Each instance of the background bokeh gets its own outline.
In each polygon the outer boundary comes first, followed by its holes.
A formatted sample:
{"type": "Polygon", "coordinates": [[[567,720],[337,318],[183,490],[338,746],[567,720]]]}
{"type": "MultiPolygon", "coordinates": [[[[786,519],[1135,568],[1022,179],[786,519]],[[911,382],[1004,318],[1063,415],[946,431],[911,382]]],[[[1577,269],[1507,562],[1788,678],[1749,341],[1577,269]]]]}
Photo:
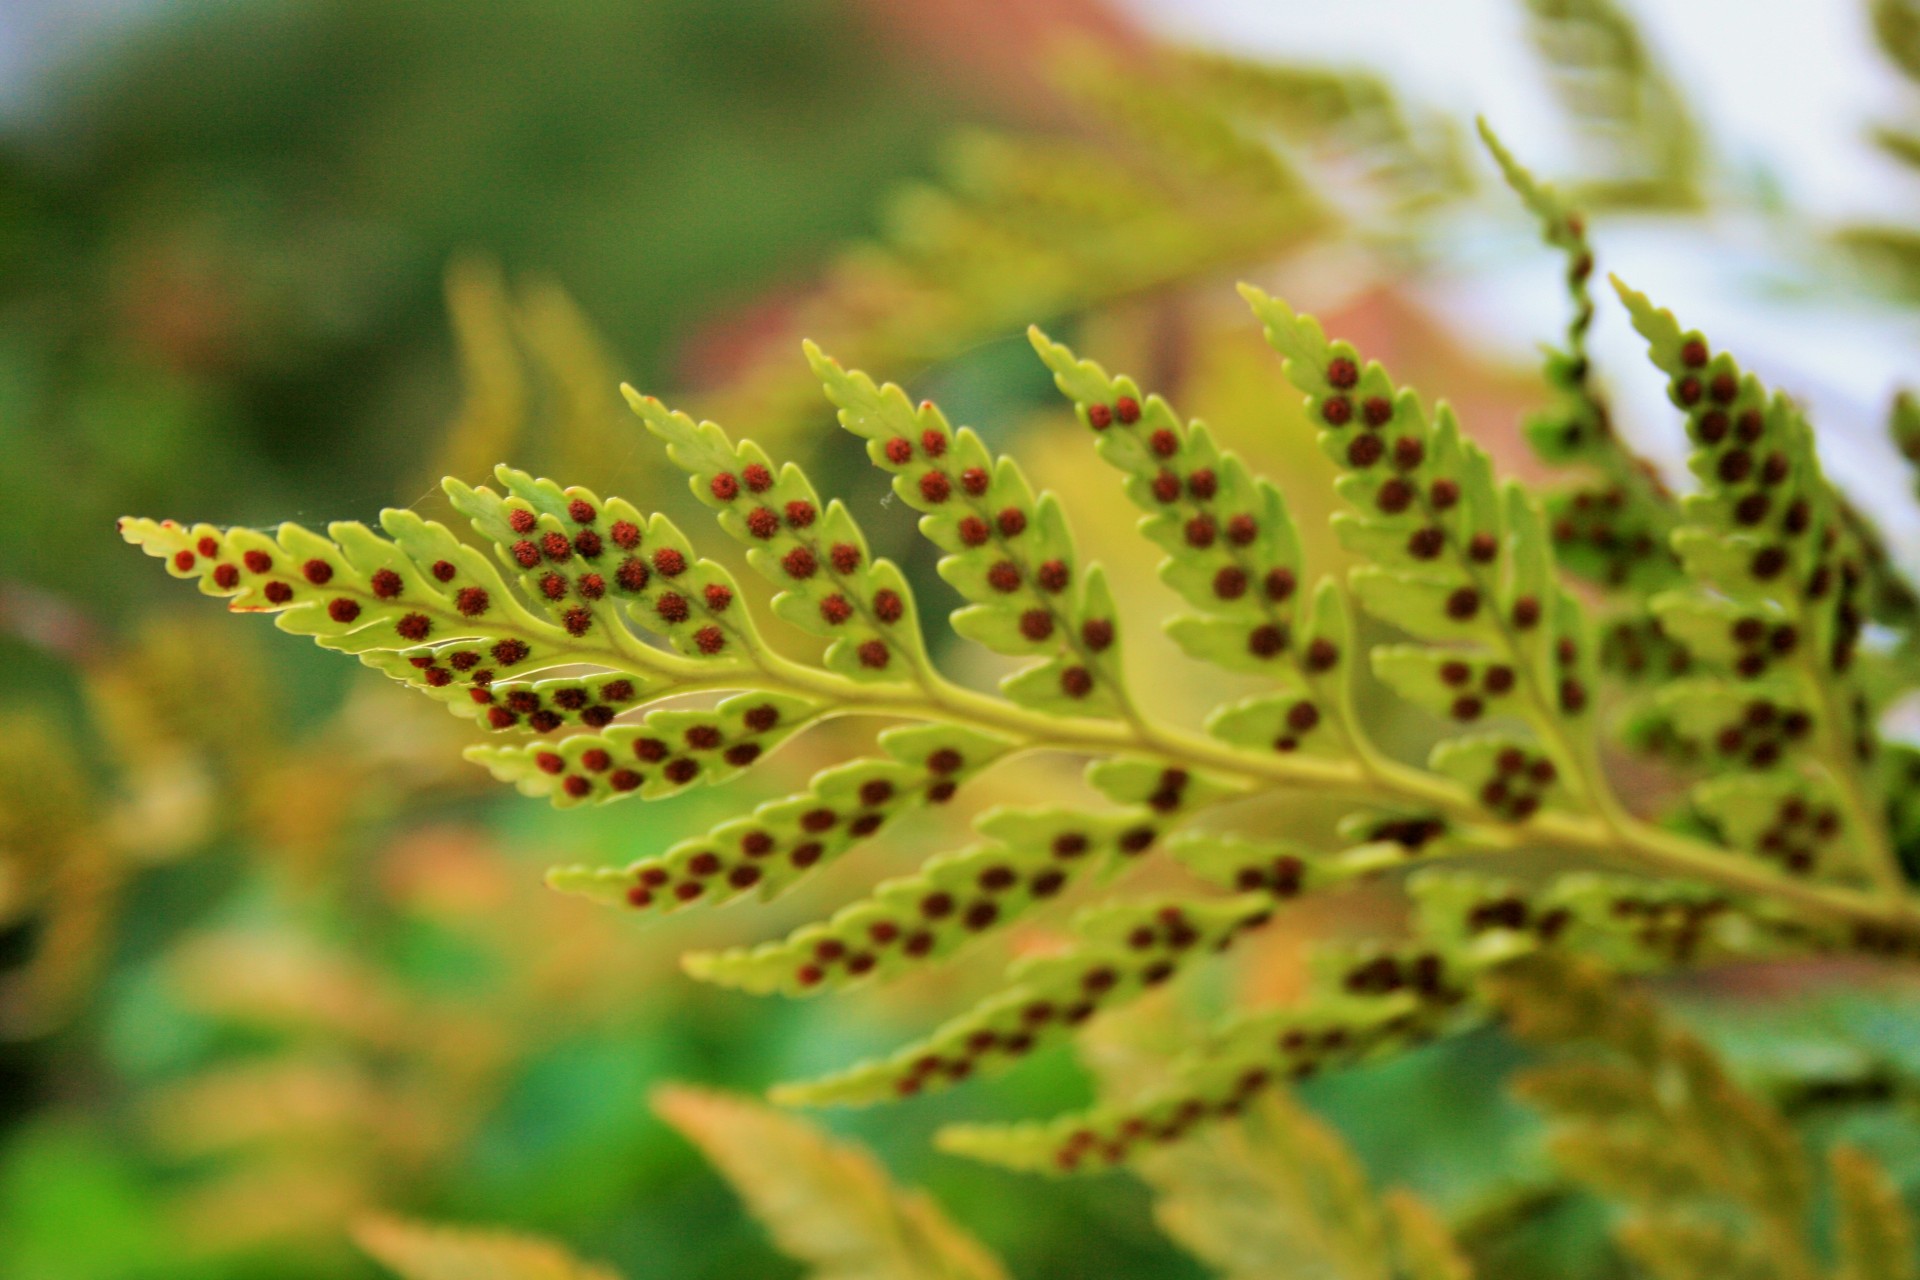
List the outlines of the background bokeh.
{"type": "MultiPolygon", "coordinates": [[[[38,1279],[370,1277],[341,1225],[366,1208],[548,1232],[638,1278],[792,1275],[711,1170],[648,1110],[648,1089],[671,1078],[754,1090],[886,1048],[991,983],[992,963],[853,998],[791,1006],[698,987],[677,971],[681,949],[770,937],[961,835],[930,822],[771,908],[643,928],[540,887],[547,864],[634,859],[795,782],[845,742],[802,748],[760,789],[562,815],[493,788],[457,755],[470,731],[338,658],[208,609],[118,540],[112,521],[126,512],[240,524],[370,518],[388,504],[444,515],[433,481],[506,459],[686,515],[683,485],[619,404],[620,379],[699,409],[813,467],[823,490],[847,494],[933,602],[950,601],[903,513],[806,386],[800,332],[1008,442],[1065,498],[1089,544],[1122,548],[1130,521],[1090,475],[1021,333],[1028,319],[1062,325],[1089,353],[1168,388],[1286,481],[1309,528],[1331,500],[1230,286],[1237,273],[1276,283],[1460,408],[1512,465],[1536,347],[1560,326],[1553,262],[1466,138],[1481,111],[1544,173],[1592,178],[1603,264],[1662,296],[1814,408],[1832,470],[1875,514],[1910,565],[1920,529],[1880,419],[1920,347],[1915,169],[1884,141],[1920,116],[1920,91],[1865,5],[1764,2],[1634,6],[1663,100],[1641,83],[1625,106],[1543,46],[1544,4],[1069,2],[462,0],[0,0],[0,460],[11,501],[0,549],[0,1274],[38,1279]],[[1173,162],[1150,68],[1175,41],[1315,71],[1245,109],[1289,159],[1269,172],[1229,151],[1173,162]],[[933,190],[991,191],[1011,174],[1036,186],[1020,252],[977,255],[933,190]],[[1065,192],[1112,247],[1075,256],[1049,247],[1065,192]],[[1021,169],[993,137],[1057,139],[1066,163],[1021,169]],[[1121,172],[1148,174],[1168,209],[1126,209],[1121,172]]],[[[1072,1058],[1055,1052],[1000,1081],[880,1114],[827,1117],[938,1197],[1024,1276],[1200,1276],[1152,1227],[1143,1191],[1123,1179],[1036,1185],[932,1152],[926,1135],[959,1117],[1050,1112],[1087,1095],[1072,1058]]],[[[1376,1172],[1465,1212],[1502,1187],[1492,1155],[1526,1126],[1495,1085],[1509,1048],[1476,1038],[1309,1090],[1376,1172]]],[[[1626,431],[1656,460],[1677,461],[1682,439],[1616,314],[1599,331],[1626,431]]],[[[1581,1275],[1582,1209],[1550,1206],[1508,1274],[1581,1275]]],[[[1868,1005],[1840,1007],[1826,1053],[1920,1058],[1911,1040],[1868,1005]]],[[[1285,942],[1185,999],[1285,995],[1296,958],[1285,942]]],[[[1145,557],[1102,550],[1141,622],[1161,616],[1145,557]]],[[[1161,677],[1150,704],[1189,717],[1231,687],[1161,677]]],[[[1868,1138],[1920,1173],[1914,1122],[1876,1116],[1868,1138]]],[[[996,798],[1042,797],[1073,783],[1066,771],[1009,778],[996,798]]],[[[1796,1049],[1729,1018],[1752,1062],[1796,1049]]],[[[985,679],[990,666],[950,645],[953,668],[985,679]]]]}

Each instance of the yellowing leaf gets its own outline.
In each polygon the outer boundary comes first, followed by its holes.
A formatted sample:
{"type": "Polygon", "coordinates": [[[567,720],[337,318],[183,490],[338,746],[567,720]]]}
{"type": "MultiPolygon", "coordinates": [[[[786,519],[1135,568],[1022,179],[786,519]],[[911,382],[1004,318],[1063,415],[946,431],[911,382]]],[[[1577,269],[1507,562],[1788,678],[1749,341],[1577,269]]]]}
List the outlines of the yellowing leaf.
{"type": "Polygon", "coordinates": [[[1358,1163],[1334,1132],[1297,1104],[1275,1095],[1253,1110],[1251,1126],[1211,1129],[1197,1139],[1136,1159],[1136,1169],[1156,1192],[1155,1215],[1163,1230],[1227,1280],[1262,1280],[1284,1276],[1292,1280],[1391,1280],[1383,1220],[1358,1163]]]}
{"type": "Polygon", "coordinates": [[[661,1089],[654,1095],[654,1110],[703,1151],[766,1227],[780,1251],[813,1267],[812,1280],[1006,1280],[1004,1268],[986,1249],[950,1222],[936,1204],[922,1193],[899,1190],[866,1150],[830,1139],[810,1125],[762,1105],[723,1094],[676,1086],[661,1089]]]}
{"type": "Polygon", "coordinates": [[[1402,1273],[1410,1280],[1472,1280],[1473,1270],[1445,1223],[1429,1205],[1406,1191],[1396,1189],[1383,1197],[1382,1203],[1387,1212],[1396,1253],[1402,1273]]]}
{"type": "Polygon", "coordinates": [[[1911,1217],[1885,1169],[1867,1155],[1851,1147],[1837,1146],[1830,1154],[1836,1206],[1838,1263],[1837,1280],[1913,1280],[1920,1270],[1916,1268],[1911,1217]]]}
{"type": "Polygon", "coordinates": [[[546,1240],[504,1232],[436,1227],[377,1215],[359,1221],[352,1232],[360,1248],[405,1280],[621,1280],[616,1272],[577,1261],[563,1248],[546,1240]]]}

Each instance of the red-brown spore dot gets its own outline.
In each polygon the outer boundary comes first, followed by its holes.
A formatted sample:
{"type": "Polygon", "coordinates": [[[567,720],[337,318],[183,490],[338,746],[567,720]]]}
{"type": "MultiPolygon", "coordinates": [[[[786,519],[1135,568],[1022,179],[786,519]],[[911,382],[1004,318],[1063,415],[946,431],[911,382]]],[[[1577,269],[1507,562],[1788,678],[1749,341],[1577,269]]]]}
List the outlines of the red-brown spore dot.
{"type": "Polygon", "coordinates": [[[330,601],[328,605],[328,615],[334,622],[343,624],[352,622],[357,619],[361,611],[359,604],[351,599],[340,597],[330,601]]]}
{"type": "Polygon", "coordinates": [[[1273,657],[1285,650],[1289,638],[1285,630],[1278,625],[1266,624],[1255,628],[1249,633],[1248,649],[1251,654],[1264,659],[1273,657]]]}
{"type": "Polygon", "coordinates": [[[780,564],[788,576],[797,580],[804,580],[810,578],[817,572],[818,564],[812,552],[803,546],[792,548],[782,559],[780,564]]]}

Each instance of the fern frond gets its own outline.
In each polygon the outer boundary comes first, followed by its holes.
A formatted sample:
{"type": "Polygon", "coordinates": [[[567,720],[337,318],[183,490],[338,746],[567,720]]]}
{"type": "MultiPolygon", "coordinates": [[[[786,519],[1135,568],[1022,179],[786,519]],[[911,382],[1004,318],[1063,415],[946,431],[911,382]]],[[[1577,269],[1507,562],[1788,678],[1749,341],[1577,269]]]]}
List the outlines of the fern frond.
{"type": "Polygon", "coordinates": [[[1001,653],[1043,657],[1003,681],[1001,687],[1011,701],[1058,714],[1130,715],[1112,598],[1098,566],[1081,567],[1062,507],[1052,494],[1035,495],[1015,461],[993,455],[970,427],[955,432],[931,402],[914,408],[897,385],[877,386],[862,373],[850,373],[809,343],[807,354],[846,430],[866,441],[869,458],[893,477],[894,492],[922,515],[921,532],[945,553],[938,565],[939,574],[972,603],[952,616],[954,631],[1001,653]]]}
{"type": "MultiPolygon", "coordinates": [[[[785,740],[832,716],[892,719],[875,754],[830,765],[800,791],[621,868],[556,868],[551,884],[607,903],[656,912],[775,894],[998,762],[1041,750],[1086,758],[1085,780],[1111,807],[988,811],[976,824],[984,842],[937,858],[781,940],[689,958],[697,976],[759,992],[807,994],[915,971],[1046,905],[1078,875],[1163,849],[1235,898],[1103,904],[1083,915],[1067,950],[1017,966],[1003,991],[896,1053],[785,1093],[791,1100],[873,1102],[1000,1070],[1109,1005],[1167,980],[1289,900],[1428,862],[1407,884],[1421,908],[1415,937],[1376,936],[1315,956],[1310,995],[1299,1007],[1230,1018],[1149,1098],[1008,1129],[953,1130],[949,1145],[1024,1168],[1094,1169],[1242,1109],[1265,1085],[1385,1055],[1486,1020],[1479,977],[1542,947],[1588,955],[1629,972],[1807,951],[1920,952],[1920,914],[1905,896],[1857,888],[1824,873],[1872,830],[1847,791],[1875,779],[1839,769],[1822,730],[1845,663],[1806,666],[1802,684],[1745,680],[1737,655],[1762,645],[1771,664],[1828,647],[1775,632],[1807,623],[1805,594],[1668,592],[1672,634],[1735,671],[1666,688],[1660,705],[1680,736],[1720,749],[1724,766],[1695,799],[1721,843],[1653,826],[1626,812],[1599,762],[1594,657],[1579,604],[1560,583],[1543,513],[1438,411],[1280,301],[1246,291],[1343,472],[1340,537],[1366,559],[1351,587],[1366,610],[1424,644],[1376,647],[1374,675],[1458,728],[1415,769],[1374,746],[1355,714],[1353,629],[1341,585],[1323,581],[1300,607],[1297,546],[1279,493],[1157,398],[1036,335],[1036,346],[1143,510],[1168,583],[1199,612],[1171,624],[1193,657],[1268,674],[1274,688],[1213,710],[1200,733],[1147,720],[1130,703],[1105,585],[1078,556],[1056,500],[935,409],[809,351],[828,395],[945,555],[940,572],[968,598],[955,630],[1038,660],[991,696],[955,685],[931,664],[905,577],[869,547],[844,505],[824,502],[801,470],[641,395],[628,400],[759,574],[777,586],[773,610],[830,643],[814,663],[784,656],[760,635],[739,584],[663,516],[502,467],[499,492],[449,481],[448,491],[502,566],[411,512],[386,512],[383,536],[356,524],[265,532],[126,520],[122,533],[209,593],[349,653],[506,735],[468,751],[498,777],[562,807],[668,794],[754,768],[785,740]],[[1328,849],[1266,838],[1240,801],[1326,790],[1352,806],[1328,849]],[[1611,863],[1624,875],[1551,873],[1523,886],[1464,872],[1475,858],[1544,851],[1611,863]],[[688,694],[720,695],[710,706],[658,706],[688,694]]],[[[1687,506],[1687,569],[1724,576],[1733,539],[1704,536],[1727,505],[1712,489],[1687,506]]],[[[1804,477],[1818,480],[1803,427],[1780,415],[1804,477]]],[[[1814,484],[1820,522],[1848,549],[1836,502],[1814,484]]]]}
{"type": "Polygon", "coordinates": [[[572,1280],[620,1280],[615,1272],[580,1262],[560,1246],[538,1238],[500,1231],[436,1227],[383,1216],[361,1219],[352,1230],[359,1247],[403,1280],[572,1280]]]}
{"type": "Polygon", "coordinates": [[[1407,1280],[1473,1280],[1474,1269],[1453,1234],[1430,1206],[1405,1191],[1395,1190],[1383,1197],[1395,1252],[1407,1280]]]}
{"type": "MultiPolygon", "coordinates": [[[[950,146],[936,183],[913,187],[892,201],[881,239],[844,255],[821,292],[802,308],[793,330],[852,363],[886,372],[925,367],[1028,323],[1076,313],[1270,257],[1337,226],[1343,216],[1316,197],[1300,168],[1330,154],[1339,168],[1357,156],[1369,179],[1358,206],[1408,207],[1430,202],[1464,182],[1464,166],[1430,120],[1417,141],[1399,128],[1404,116],[1387,84],[1366,75],[1293,68],[1262,69],[1207,59],[1081,49],[1064,59],[1054,79],[1090,127],[1070,135],[1033,138],[970,131],[950,146]]],[[[726,396],[716,414],[786,430],[812,408],[811,389],[795,378],[784,344],[750,370],[726,396]]]]}
{"type": "MultiPolygon", "coordinates": [[[[1669,395],[1684,413],[1695,450],[1689,462],[1702,487],[1685,504],[1685,522],[1673,539],[1690,577],[1744,608],[1723,633],[1740,652],[1726,667],[1725,698],[1751,696],[1789,709],[1801,728],[1780,745],[1802,745],[1835,789],[1855,838],[1849,871],[1889,888],[1900,884],[1884,823],[1867,779],[1878,745],[1865,698],[1850,672],[1865,621],[1862,598],[1868,556],[1819,466],[1810,427],[1790,400],[1765,388],[1725,353],[1714,353],[1700,333],[1682,330],[1672,315],[1616,281],[1636,327],[1647,340],[1652,360],[1669,378],[1669,395]]],[[[1701,613],[1719,613],[1718,603],[1699,605],[1696,593],[1677,593],[1654,602],[1669,630],[1700,626],[1701,613]]],[[[1727,730],[1713,740],[1719,759],[1752,762],[1752,736],[1727,730]]],[[[1779,736],[1762,724],[1763,742],[1779,736]]]]}
{"type": "Polygon", "coordinates": [[[1841,1145],[1829,1152],[1829,1169],[1833,1185],[1837,1224],[1835,1232],[1838,1264],[1834,1280],[1913,1280],[1920,1270],[1916,1257],[1911,1214],[1884,1167],[1855,1148],[1841,1145]]]}
{"type": "MultiPolygon", "coordinates": [[[[1594,967],[1540,959],[1506,969],[1493,979],[1492,991],[1517,1033],[1527,1040],[1578,1054],[1524,1074],[1517,1088],[1554,1121],[1553,1154],[1570,1175],[1631,1209],[1620,1230],[1621,1243],[1655,1275],[1683,1280],[1733,1274],[1787,1280],[1809,1280],[1829,1274],[1810,1239],[1815,1190],[1812,1165],[1793,1130],[1770,1105],[1737,1087],[1707,1047],[1663,1017],[1644,995],[1627,992],[1594,967]]],[[[1837,1275],[1906,1276],[1913,1274],[1914,1260],[1905,1210],[1878,1166],[1857,1151],[1841,1148],[1833,1153],[1832,1168],[1839,1214],[1837,1275]]]]}
{"type": "Polygon", "coordinates": [[[1192,1143],[1152,1153],[1137,1162],[1137,1171],[1155,1193],[1155,1219],[1166,1233],[1226,1280],[1248,1280],[1283,1275],[1312,1275],[1337,1280],[1395,1280],[1387,1222],[1357,1161],[1331,1129],[1281,1092],[1273,1092],[1248,1109],[1238,1126],[1221,1128],[1192,1143]]]}
{"type": "Polygon", "coordinates": [[[1525,432],[1535,451],[1552,464],[1579,464],[1594,473],[1596,481],[1549,493],[1544,506],[1560,561],[1568,571],[1598,583],[1642,595],[1676,585],[1682,573],[1669,544],[1677,521],[1676,502],[1650,463],[1636,455],[1618,435],[1590,359],[1588,338],[1595,312],[1590,286],[1595,261],[1584,216],[1522,167],[1482,119],[1479,134],[1506,181],[1539,222],[1544,241],[1566,257],[1565,281],[1571,306],[1564,348],[1548,350],[1543,374],[1555,401],[1548,409],[1528,419],[1525,432]]]}
{"type": "Polygon", "coordinates": [[[781,1252],[809,1266],[812,1280],[1006,1280],[1006,1272],[989,1251],[955,1225],[926,1194],[899,1190],[867,1151],[831,1139],[803,1122],[743,1099],[675,1085],[655,1091],[654,1109],[707,1155],[767,1229],[781,1252]]]}
{"type": "Polygon", "coordinates": [[[1610,203],[1686,209],[1700,204],[1704,145],[1678,88],[1650,50],[1627,11],[1614,0],[1528,0],[1529,33],[1548,70],[1561,106],[1586,138],[1596,160],[1586,167],[1605,176],[1586,185],[1588,198],[1610,203]]]}

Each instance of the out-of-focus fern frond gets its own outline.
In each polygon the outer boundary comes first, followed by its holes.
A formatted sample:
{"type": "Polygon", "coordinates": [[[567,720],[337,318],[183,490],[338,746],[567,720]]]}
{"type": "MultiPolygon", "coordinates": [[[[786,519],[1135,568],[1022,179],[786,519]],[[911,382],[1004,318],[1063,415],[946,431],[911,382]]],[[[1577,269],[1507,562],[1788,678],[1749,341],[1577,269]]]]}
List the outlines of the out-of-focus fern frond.
{"type": "Polygon", "coordinates": [[[1164,1231],[1226,1280],[1256,1280],[1281,1275],[1346,1280],[1393,1280],[1386,1221],[1356,1160],[1334,1132],[1287,1096],[1273,1093],[1248,1109],[1242,1124],[1209,1130],[1202,1138],[1139,1158],[1134,1168],[1156,1193],[1155,1216],[1164,1231]]]}
{"type": "Polygon", "coordinates": [[[1254,125],[1269,128],[1289,147],[1314,166],[1315,175],[1341,180],[1400,216],[1470,190],[1472,177],[1457,127],[1448,118],[1409,107],[1384,79],[1363,70],[1257,62],[1210,51],[1187,54],[1184,61],[1201,87],[1215,96],[1222,106],[1254,125]]]}
{"type": "MultiPolygon", "coordinates": [[[[1142,57],[1081,48],[1062,61],[1060,83],[1090,121],[1085,134],[1038,139],[986,133],[967,136],[951,151],[941,182],[897,198],[882,241],[843,257],[820,292],[797,312],[793,328],[852,364],[909,375],[988,337],[1272,257],[1344,222],[1407,212],[1458,193],[1469,181],[1453,132],[1436,118],[1404,109],[1385,82],[1361,72],[1270,66],[1214,55],[1142,57]],[[1315,193],[1338,191],[1337,209],[1315,193]]],[[[795,377],[786,349],[777,346],[717,400],[715,416],[753,422],[776,443],[788,423],[808,420],[810,388],[795,377]]]]}
{"type": "Polygon", "coordinates": [[[1853,1147],[1835,1146],[1829,1157],[1835,1204],[1837,1268],[1834,1280],[1913,1280],[1920,1272],[1916,1259],[1911,1215],[1886,1170],[1877,1162],[1853,1147]]]}
{"type": "Polygon", "coordinates": [[[1863,277],[1874,282],[1876,287],[1908,300],[1920,298],[1920,230],[1892,224],[1854,224],[1841,229],[1835,236],[1837,246],[1857,261],[1863,277]]]}
{"type": "Polygon", "coordinates": [[[1839,1270],[1829,1273],[1814,1244],[1815,1173],[1800,1140],[1777,1111],[1733,1082],[1710,1049],[1661,1014],[1646,995],[1628,992],[1597,969],[1541,958],[1510,967],[1492,979],[1492,991],[1519,1036],[1571,1054],[1519,1077],[1518,1090],[1554,1121],[1553,1154],[1572,1177],[1628,1210],[1617,1232],[1623,1247],[1660,1280],[1715,1280],[1732,1275],[1762,1280],[1818,1280],[1822,1277],[1909,1277],[1914,1264],[1909,1216],[1880,1166],[1860,1152],[1842,1148],[1833,1155],[1839,1270]]]}
{"type": "Polygon", "coordinates": [[[411,502],[423,492],[434,502],[443,475],[473,482],[485,476],[500,458],[515,455],[562,470],[593,468],[616,479],[641,481],[636,491],[650,494],[643,476],[622,471],[619,462],[632,455],[631,440],[623,437],[625,416],[618,392],[619,368],[604,342],[567,292],[554,282],[534,275],[510,285],[496,264],[472,259],[456,262],[448,271],[446,287],[448,309],[466,393],[461,410],[448,425],[426,476],[415,480],[400,497],[411,502]]]}
{"type": "Polygon", "coordinates": [[[1702,202],[1703,143],[1681,94],[1626,11],[1613,0],[1526,0],[1530,35],[1546,66],[1555,92],[1592,152],[1584,170],[1599,176],[1581,185],[1576,195],[1584,204],[1691,208],[1702,202]]]}
{"type": "Polygon", "coordinates": [[[450,423],[422,488],[436,489],[441,475],[469,478],[483,477],[500,458],[512,455],[528,411],[531,395],[514,332],[512,299],[501,271],[492,263],[472,259],[455,262],[448,270],[445,285],[447,307],[459,356],[465,395],[461,409],[450,423]]]}
{"type": "Polygon", "coordinates": [[[1874,34],[1882,50],[1909,79],[1920,82],[1920,5],[1911,0],[1871,0],[1870,9],[1874,34]]]}
{"type": "Polygon", "coordinates": [[[357,1222],[352,1235],[363,1250],[403,1280],[621,1280],[614,1271],[581,1262],[559,1245],[539,1238],[501,1231],[434,1226],[385,1216],[370,1216],[357,1222]]]}
{"type": "Polygon", "coordinates": [[[867,1151],[828,1137],[807,1123],[744,1099],[686,1087],[668,1087],[655,1092],[654,1108],[708,1157],[766,1226],[780,1251],[811,1267],[811,1280],[1007,1280],[1004,1268],[984,1247],[961,1230],[924,1193],[901,1191],[867,1151]]]}

